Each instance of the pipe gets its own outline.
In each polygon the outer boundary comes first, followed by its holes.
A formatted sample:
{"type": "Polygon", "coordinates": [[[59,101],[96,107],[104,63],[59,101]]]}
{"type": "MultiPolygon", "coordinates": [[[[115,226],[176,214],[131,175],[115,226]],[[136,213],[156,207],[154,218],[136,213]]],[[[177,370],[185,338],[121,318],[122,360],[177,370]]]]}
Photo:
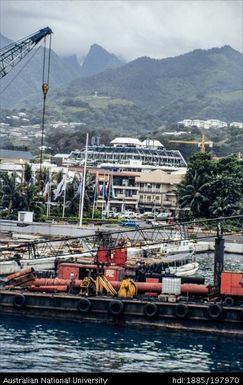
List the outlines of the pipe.
{"type": "MultiPolygon", "coordinates": [[[[72,281],[69,279],[51,278],[36,278],[33,283],[34,286],[54,286],[71,285],[72,281]]],[[[82,281],[80,280],[74,280],[73,283],[73,287],[75,287],[80,288],[82,281]]]]}
{"type": "Polygon", "coordinates": [[[18,277],[34,272],[34,268],[30,267],[30,268],[23,269],[19,271],[8,276],[7,275],[7,280],[9,281],[18,277]]]}
{"type": "MultiPolygon", "coordinates": [[[[185,294],[209,295],[209,290],[208,286],[204,285],[192,284],[182,284],[181,287],[181,294],[185,294]]],[[[153,292],[162,293],[162,284],[160,283],[140,282],[135,282],[138,292],[142,293],[147,292],[153,292]]],[[[115,281],[111,282],[112,286],[117,290],[119,290],[121,283],[122,282],[115,281]]]]}
{"type": "Polygon", "coordinates": [[[30,291],[41,292],[66,292],[68,287],[67,285],[56,285],[51,286],[31,286],[27,289],[30,291]]]}

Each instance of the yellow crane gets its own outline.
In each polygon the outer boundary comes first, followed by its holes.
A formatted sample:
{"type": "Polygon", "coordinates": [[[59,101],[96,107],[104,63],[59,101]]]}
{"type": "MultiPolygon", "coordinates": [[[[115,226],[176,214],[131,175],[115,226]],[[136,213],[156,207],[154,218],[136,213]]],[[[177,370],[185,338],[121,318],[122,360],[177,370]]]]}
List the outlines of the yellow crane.
{"type": "Polygon", "coordinates": [[[201,140],[197,141],[199,140],[186,141],[188,140],[169,140],[169,142],[174,143],[191,144],[198,144],[199,149],[200,147],[200,152],[203,153],[205,153],[205,145],[209,145],[209,147],[211,147],[213,146],[213,142],[206,139],[203,133],[201,139],[201,140]]]}

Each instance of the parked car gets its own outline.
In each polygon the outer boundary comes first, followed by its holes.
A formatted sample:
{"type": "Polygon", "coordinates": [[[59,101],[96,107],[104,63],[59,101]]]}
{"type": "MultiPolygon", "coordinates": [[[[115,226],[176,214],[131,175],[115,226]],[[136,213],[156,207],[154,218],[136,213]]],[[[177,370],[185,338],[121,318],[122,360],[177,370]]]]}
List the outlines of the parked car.
{"type": "Polygon", "coordinates": [[[131,219],[127,220],[123,220],[117,223],[121,226],[130,227],[139,227],[139,223],[133,220],[129,220],[131,219]]]}
{"type": "Polygon", "coordinates": [[[164,212],[163,213],[159,213],[156,217],[157,220],[167,220],[167,218],[172,214],[164,212]]]}

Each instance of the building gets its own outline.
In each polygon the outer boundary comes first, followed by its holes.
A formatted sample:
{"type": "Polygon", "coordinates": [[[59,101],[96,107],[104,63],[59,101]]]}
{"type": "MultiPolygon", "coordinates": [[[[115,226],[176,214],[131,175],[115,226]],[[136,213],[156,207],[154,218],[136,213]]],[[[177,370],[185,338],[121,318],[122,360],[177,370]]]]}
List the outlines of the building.
{"type": "Polygon", "coordinates": [[[194,119],[185,119],[182,121],[178,122],[178,125],[182,125],[185,127],[194,127],[206,129],[215,128],[219,128],[226,127],[228,126],[227,122],[221,121],[217,119],[209,119],[205,121],[206,120],[194,119]]]}
{"type": "MultiPolygon", "coordinates": [[[[136,179],[139,175],[138,173],[130,172],[110,172],[106,170],[98,168],[88,168],[87,173],[93,177],[95,181],[96,187],[96,196],[95,207],[99,209],[104,210],[119,212],[124,212],[127,210],[131,210],[135,212],[139,210],[139,187],[136,183],[136,179]]],[[[77,172],[82,172],[82,169],[76,167],[72,167],[68,169],[77,172]]]]}
{"type": "MultiPolygon", "coordinates": [[[[159,168],[176,169],[182,167],[186,167],[186,163],[179,150],[166,150],[164,146],[158,141],[147,139],[143,142],[142,142],[135,138],[114,138],[109,146],[101,145],[100,146],[94,145],[88,147],[88,165],[99,166],[111,169],[110,165],[113,165],[113,171],[118,171],[125,168],[128,165],[139,165],[141,171],[143,165],[150,166],[153,168],[159,168]]],[[[76,150],[71,153],[68,160],[70,165],[81,164],[84,162],[85,156],[85,148],[81,151],[76,150]]]]}
{"type": "Polygon", "coordinates": [[[32,154],[28,151],[8,150],[4,149],[0,149],[0,172],[16,172],[19,182],[23,181],[24,167],[26,163],[30,163],[30,161],[34,159],[32,154]]]}
{"type": "Polygon", "coordinates": [[[241,122],[232,122],[230,123],[230,127],[232,127],[241,128],[242,130],[243,126],[243,123],[241,122]]]}
{"type": "Polygon", "coordinates": [[[185,172],[178,173],[178,172],[167,173],[162,170],[156,170],[152,171],[143,171],[140,175],[135,178],[137,188],[139,189],[139,202],[138,204],[140,211],[160,211],[175,212],[177,201],[176,189],[177,185],[181,182],[185,174],[185,172]]]}

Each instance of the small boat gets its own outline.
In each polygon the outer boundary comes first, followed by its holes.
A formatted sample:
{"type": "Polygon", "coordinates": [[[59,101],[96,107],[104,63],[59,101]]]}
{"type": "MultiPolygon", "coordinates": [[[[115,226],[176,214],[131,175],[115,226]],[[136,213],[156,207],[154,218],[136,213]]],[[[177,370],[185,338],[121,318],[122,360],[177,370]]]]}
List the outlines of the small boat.
{"type": "Polygon", "coordinates": [[[41,257],[31,258],[19,258],[6,260],[0,260],[0,276],[3,276],[15,273],[21,270],[29,267],[33,267],[37,271],[42,271],[55,270],[56,264],[61,261],[66,261],[70,260],[75,261],[81,261],[90,259],[94,259],[95,253],[91,252],[82,252],[84,253],[52,256],[41,257]]]}
{"type": "Polygon", "coordinates": [[[173,267],[169,267],[169,271],[171,275],[172,274],[178,277],[191,276],[195,274],[198,271],[199,267],[199,263],[197,262],[192,262],[181,266],[173,267]]]}

